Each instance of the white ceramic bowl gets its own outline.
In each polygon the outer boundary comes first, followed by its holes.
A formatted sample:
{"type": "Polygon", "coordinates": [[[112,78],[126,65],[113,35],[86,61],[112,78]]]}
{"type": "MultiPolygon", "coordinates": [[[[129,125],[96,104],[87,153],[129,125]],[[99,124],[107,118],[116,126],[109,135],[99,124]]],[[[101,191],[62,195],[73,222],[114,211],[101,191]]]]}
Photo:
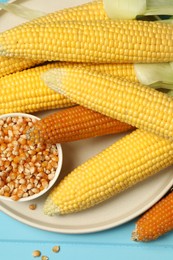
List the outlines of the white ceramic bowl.
{"type": "MultiPolygon", "coordinates": [[[[59,160],[58,161],[58,165],[55,174],[54,178],[50,181],[48,187],[44,189],[40,192],[31,196],[30,196],[17,200],[17,202],[21,202],[30,201],[35,199],[38,198],[44,194],[49,190],[50,190],[57,180],[59,176],[62,167],[63,157],[62,148],[60,144],[56,144],[57,149],[58,153],[59,160]]],[[[23,113],[8,113],[10,114],[5,114],[0,116],[0,119],[8,117],[17,117],[19,116],[24,117],[31,118],[39,120],[41,119],[37,117],[29,114],[23,113]]],[[[13,201],[10,197],[0,196],[0,200],[13,201]]]]}

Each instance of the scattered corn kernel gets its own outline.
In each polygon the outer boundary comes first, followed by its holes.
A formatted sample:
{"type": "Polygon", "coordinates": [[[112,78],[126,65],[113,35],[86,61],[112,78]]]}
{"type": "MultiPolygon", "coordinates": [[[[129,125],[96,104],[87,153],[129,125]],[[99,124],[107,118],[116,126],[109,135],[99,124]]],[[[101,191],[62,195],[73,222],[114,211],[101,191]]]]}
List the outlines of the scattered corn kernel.
{"type": "Polygon", "coordinates": [[[35,204],[30,204],[29,207],[29,209],[34,210],[36,209],[37,205],[35,204]]]}
{"type": "Polygon", "coordinates": [[[52,250],[54,253],[58,253],[60,250],[60,246],[54,246],[52,249],[52,250]]]}
{"type": "Polygon", "coordinates": [[[33,251],[32,256],[35,257],[39,257],[41,254],[42,253],[38,250],[34,250],[36,251],[33,251]]]}
{"type": "Polygon", "coordinates": [[[43,256],[42,255],[41,260],[47,260],[50,259],[46,256],[43,256]]]}

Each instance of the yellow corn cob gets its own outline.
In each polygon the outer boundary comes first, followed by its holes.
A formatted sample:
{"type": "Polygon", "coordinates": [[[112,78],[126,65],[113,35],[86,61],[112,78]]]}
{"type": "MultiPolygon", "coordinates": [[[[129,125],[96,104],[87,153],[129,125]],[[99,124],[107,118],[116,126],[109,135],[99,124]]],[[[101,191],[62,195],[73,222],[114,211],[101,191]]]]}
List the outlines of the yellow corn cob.
{"type": "Polygon", "coordinates": [[[86,70],[82,68],[62,68],[58,69],[54,69],[43,74],[43,77],[47,85],[47,86],[64,95],[76,103],[121,121],[141,129],[152,132],[166,138],[173,140],[173,98],[166,95],[160,92],[137,82],[133,82],[94,71],[86,70]]]}
{"type": "Polygon", "coordinates": [[[54,60],[80,62],[89,62],[112,63],[116,62],[127,63],[138,63],[168,62],[173,60],[173,25],[156,22],[140,21],[132,20],[115,21],[107,19],[109,20],[79,21],[70,20],[51,22],[46,23],[40,22],[29,22],[18,26],[0,34],[0,55],[5,56],[11,56],[36,59],[49,60],[54,60]]]}
{"type": "Polygon", "coordinates": [[[119,133],[134,129],[132,126],[105,116],[101,114],[85,108],[81,106],[76,106],[71,108],[65,109],[49,115],[40,120],[35,123],[34,128],[30,133],[30,139],[36,142],[41,141],[45,143],[49,143],[54,144],[58,143],[69,142],[102,135],[119,133]]]}
{"type": "Polygon", "coordinates": [[[173,163],[173,143],[166,139],[159,137],[156,135],[138,129],[118,141],[108,148],[78,167],[64,178],[50,193],[44,205],[44,213],[47,215],[53,215],[57,213],[62,214],[66,214],[80,211],[91,207],[110,198],[120,192],[130,187],[165,168],[173,163]]]}
{"type": "Polygon", "coordinates": [[[154,240],[168,232],[172,230],[173,230],[173,192],[171,192],[163,198],[150,209],[145,213],[139,219],[136,224],[136,227],[132,234],[132,239],[136,241],[149,241],[154,240]]]}
{"type": "Polygon", "coordinates": [[[8,57],[4,57],[0,56],[0,77],[13,73],[19,71],[32,67],[42,62],[38,60],[25,59],[21,59],[8,57]]]}
{"type": "Polygon", "coordinates": [[[73,104],[63,96],[48,88],[40,78],[40,74],[49,69],[57,66],[56,62],[54,64],[49,64],[42,66],[40,66],[19,72],[14,73],[0,78],[0,114],[16,112],[34,112],[42,110],[57,108],[68,106],[73,104]]]}
{"type": "Polygon", "coordinates": [[[74,7],[70,8],[66,8],[62,10],[57,11],[44,16],[37,18],[30,22],[35,23],[45,23],[61,21],[66,20],[68,21],[73,20],[79,21],[96,20],[102,20],[109,19],[104,9],[103,5],[103,1],[99,0],[95,1],[94,1],[84,4],[74,7]]]}

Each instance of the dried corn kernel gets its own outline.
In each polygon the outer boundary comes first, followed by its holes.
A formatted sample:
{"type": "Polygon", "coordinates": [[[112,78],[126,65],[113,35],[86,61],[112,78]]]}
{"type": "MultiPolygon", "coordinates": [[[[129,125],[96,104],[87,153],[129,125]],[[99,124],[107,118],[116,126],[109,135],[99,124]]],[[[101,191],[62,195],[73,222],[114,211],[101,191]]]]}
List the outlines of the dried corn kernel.
{"type": "Polygon", "coordinates": [[[35,204],[30,204],[29,207],[29,209],[34,210],[36,209],[37,205],[35,204]]]}
{"type": "Polygon", "coordinates": [[[35,257],[39,257],[41,254],[42,253],[38,250],[34,250],[36,251],[33,251],[32,256],[35,257]]]}
{"type": "Polygon", "coordinates": [[[15,201],[21,198],[31,196],[38,193],[44,189],[48,187],[49,183],[52,178],[47,172],[51,170],[52,175],[53,173],[54,175],[58,164],[58,153],[55,145],[48,145],[37,143],[32,144],[27,140],[26,135],[27,130],[28,132],[28,127],[32,127],[36,119],[34,119],[23,117],[7,117],[0,120],[1,129],[0,130],[0,138],[1,142],[0,147],[0,194],[2,196],[10,197],[15,201]],[[35,162],[32,161],[33,155],[31,151],[35,151],[34,155],[36,156],[35,162]],[[49,160],[45,161],[48,156],[49,160]],[[43,174],[39,175],[41,171],[43,174]],[[46,150],[46,154],[44,153],[46,150]]]}
{"type": "Polygon", "coordinates": [[[41,260],[47,260],[50,259],[46,256],[43,256],[42,255],[41,260]]]}
{"type": "Polygon", "coordinates": [[[52,249],[52,250],[54,253],[58,253],[60,250],[60,246],[54,246],[52,249]]]}

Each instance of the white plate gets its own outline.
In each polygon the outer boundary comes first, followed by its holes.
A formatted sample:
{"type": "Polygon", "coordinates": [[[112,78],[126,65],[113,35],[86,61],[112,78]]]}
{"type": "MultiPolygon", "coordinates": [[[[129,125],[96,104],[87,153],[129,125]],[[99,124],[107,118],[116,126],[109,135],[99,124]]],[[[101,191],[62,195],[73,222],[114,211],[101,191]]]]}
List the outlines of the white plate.
{"type": "MultiPolygon", "coordinates": [[[[139,215],[150,207],[155,203],[170,189],[173,184],[173,167],[169,167],[169,168],[146,180],[138,184],[130,189],[103,203],[93,208],[79,213],[63,216],[57,216],[51,217],[43,215],[43,204],[46,196],[33,201],[37,204],[37,209],[33,211],[29,209],[30,202],[0,202],[0,209],[10,216],[22,222],[37,228],[50,231],[64,233],[86,233],[99,231],[115,227],[128,221],[139,215]]],[[[126,134],[120,134],[118,135],[113,135],[88,139],[66,144],[62,144],[63,154],[64,160],[62,170],[59,178],[61,178],[90,157],[107,147],[126,134]]],[[[43,113],[36,113],[37,116],[43,117],[43,113]]],[[[50,111],[44,113],[44,115],[50,113],[50,111]]]]}
{"type": "MultiPolygon", "coordinates": [[[[115,227],[132,219],[145,211],[155,203],[170,189],[173,184],[173,167],[171,167],[154,176],[109,200],[91,209],[79,213],[63,216],[48,217],[43,214],[42,210],[45,197],[43,197],[34,201],[37,205],[37,209],[33,211],[29,209],[29,204],[32,202],[0,202],[0,209],[11,217],[31,226],[45,230],[63,233],[85,233],[99,231],[115,227]]],[[[62,170],[60,177],[61,178],[77,166],[79,165],[92,156],[104,149],[123,136],[124,134],[119,135],[113,135],[89,139],[71,143],[64,144],[62,145],[64,160],[62,170]]],[[[71,0],[63,1],[55,1],[37,0],[33,1],[17,1],[31,8],[39,9],[42,11],[51,11],[65,7],[69,7],[71,4],[71,0]]],[[[0,32],[20,23],[21,19],[5,12],[0,19],[0,32]]],[[[42,113],[36,113],[35,115],[41,117],[46,114],[50,114],[50,111],[42,113]]],[[[87,2],[88,1],[72,1],[75,5],[87,2]]]]}

